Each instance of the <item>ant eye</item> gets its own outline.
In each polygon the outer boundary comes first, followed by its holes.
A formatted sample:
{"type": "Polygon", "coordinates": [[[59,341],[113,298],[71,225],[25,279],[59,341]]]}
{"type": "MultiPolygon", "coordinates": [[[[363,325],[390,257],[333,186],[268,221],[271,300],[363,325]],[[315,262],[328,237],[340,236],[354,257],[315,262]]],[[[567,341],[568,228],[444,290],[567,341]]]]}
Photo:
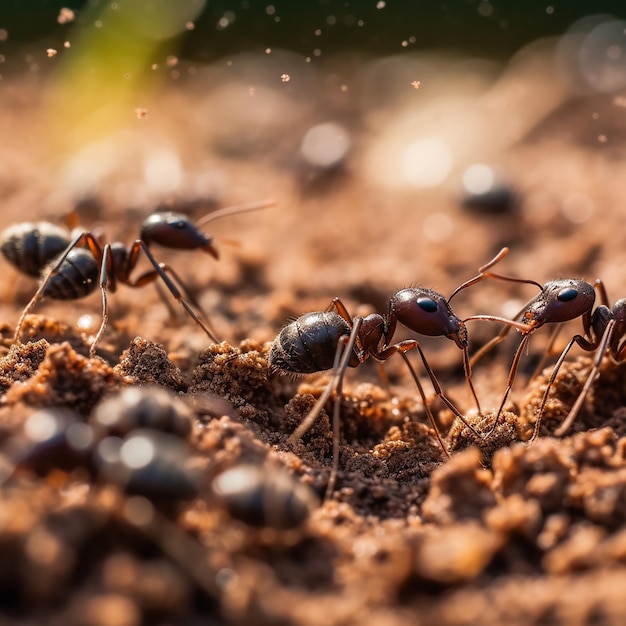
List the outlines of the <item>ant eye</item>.
{"type": "Polygon", "coordinates": [[[557,295],[557,299],[562,302],[568,302],[574,299],[578,296],[578,290],[574,288],[563,288],[557,295]]]}
{"type": "Polygon", "coordinates": [[[173,225],[178,229],[184,229],[186,225],[186,224],[183,220],[177,222],[173,225]]]}
{"type": "Polygon", "coordinates": [[[431,313],[436,312],[438,307],[437,302],[430,298],[423,297],[417,299],[417,303],[420,308],[426,312],[431,313]]]}

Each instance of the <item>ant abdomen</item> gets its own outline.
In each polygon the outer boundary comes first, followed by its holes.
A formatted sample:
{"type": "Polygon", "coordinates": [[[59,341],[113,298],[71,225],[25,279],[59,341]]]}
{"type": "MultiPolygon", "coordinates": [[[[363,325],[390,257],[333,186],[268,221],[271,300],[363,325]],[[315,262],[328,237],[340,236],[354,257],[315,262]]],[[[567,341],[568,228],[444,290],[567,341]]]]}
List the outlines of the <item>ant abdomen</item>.
{"type": "MultiPolygon", "coordinates": [[[[301,374],[307,374],[327,370],[333,367],[338,344],[342,336],[348,337],[351,333],[351,328],[347,321],[334,311],[323,311],[304,314],[283,328],[272,344],[268,358],[268,363],[271,370],[301,374]]],[[[356,353],[349,364],[354,367],[359,363],[356,353]]]]}
{"type": "Polygon", "coordinates": [[[298,527],[307,519],[312,510],[320,504],[314,491],[308,486],[286,471],[278,468],[242,464],[226,470],[218,475],[212,482],[211,488],[214,498],[233,518],[253,526],[266,527],[282,530],[298,527]]]}
{"type": "Polygon", "coordinates": [[[61,300],[68,300],[79,299],[92,293],[98,284],[100,273],[100,265],[91,252],[85,248],[73,248],[67,255],[57,273],[51,275],[43,293],[44,296],[61,300]]]}
{"type": "Polygon", "coordinates": [[[65,228],[48,222],[25,222],[11,225],[0,234],[0,250],[7,261],[20,271],[32,277],[39,278],[43,270],[51,261],[59,256],[70,244],[71,238],[69,231],[65,228]]]}

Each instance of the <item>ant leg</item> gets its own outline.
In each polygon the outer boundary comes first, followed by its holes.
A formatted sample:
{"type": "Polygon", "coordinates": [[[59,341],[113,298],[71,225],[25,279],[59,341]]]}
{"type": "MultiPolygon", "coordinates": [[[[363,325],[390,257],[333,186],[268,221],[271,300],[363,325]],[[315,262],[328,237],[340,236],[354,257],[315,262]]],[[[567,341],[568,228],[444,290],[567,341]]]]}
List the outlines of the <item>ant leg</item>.
{"type": "Polygon", "coordinates": [[[463,361],[465,377],[471,392],[476,404],[477,410],[479,415],[482,415],[482,412],[479,400],[477,396],[473,382],[471,377],[472,371],[469,356],[468,348],[464,346],[463,351],[463,361]]]}
{"type": "Polygon", "coordinates": [[[449,459],[451,456],[441,436],[440,430],[436,422],[431,410],[424,391],[415,371],[404,350],[399,350],[400,354],[407,366],[415,383],[429,421],[434,432],[439,445],[445,456],[449,459]]]}
{"type": "MultiPolygon", "coordinates": [[[[604,334],[599,343],[592,367],[588,375],[584,385],[580,393],[565,419],[561,424],[553,433],[557,436],[561,436],[567,433],[575,419],[590,389],[598,374],[602,360],[611,342],[616,326],[615,320],[611,319],[608,323],[604,334]]],[[[582,344],[578,339],[577,342],[585,349],[593,349],[593,346],[581,338],[586,343],[582,344]]]]}
{"type": "Polygon", "coordinates": [[[111,248],[110,244],[106,244],[103,251],[101,264],[100,279],[99,283],[101,291],[102,303],[102,317],[100,327],[94,338],[90,347],[89,354],[90,358],[96,357],[96,348],[103,336],[108,323],[108,310],[107,289],[109,272],[112,272],[111,248]]]}
{"type": "Polygon", "coordinates": [[[52,278],[58,273],[71,251],[77,247],[82,243],[85,242],[96,260],[100,263],[102,256],[102,251],[94,235],[90,232],[83,232],[75,236],[75,237],[56,261],[40,284],[37,290],[22,312],[18,320],[14,334],[13,343],[21,343],[21,332],[25,319],[35,306],[42,298],[52,278]]]}
{"type": "Polygon", "coordinates": [[[538,363],[533,372],[530,378],[531,381],[536,378],[542,371],[549,356],[550,355],[562,328],[562,323],[556,323],[555,327],[551,333],[546,347],[541,358],[538,363]]]}
{"type": "Polygon", "coordinates": [[[416,343],[416,347],[420,356],[426,371],[433,386],[434,391],[438,398],[452,411],[455,416],[461,420],[463,424],[467,427],[481,440],[485,436],[475,429],[466,419],[463,415],[445,395],[440,384],[433,371],[428,363],[420,345],[416,343]]]}
{"type": "Polygon", "coordinates": [[[339,297],[335,297],[326,309],[326,311],[334,311],[342,317],[346,321],[350,324],[353,324],[353,319],[350,315],[346,307],[342,301],[339,297]]]}
{"type": "MultiPolygon", "coordinates": [[[[165,263],[159,263],[160,268],[171,276],[172,280],[183,293],[185,298],[200,314],[204,322],[215,335],[215,331],[206,313],[200,304],[185,283],[175,271],[175,270],[165,263]]],[[[140,287],[150,283],[154,284],[160,298],[168,309],[172,317],[176,318],[176,312],[171,305],[169,300],[161,287],[160,283],[154,281],[161,276],[159,272],[152,270],[146,272],[135,279],[126,283],[132,287],[140,287]]]]}
{"type": "Polygon", "coordinates": [[[545,390],[542,399],[534,426],[533,434],[529,442],[533,442],[537,437],[539,433],[543,415],[550,391],[554,383],[567,354],[568,354],[574,344],[578,343],[583,349],[590,351],[594,350],[595,346],[587,341],[580,335],[575,335],[568,343],[561,353],[553,369],[545,390]]]}
{"type": "MultiPolygon", "coordinates": [[[[319,415],[325,404],[336,387],[339,376],[343,377],[350,357],[350,352],[354,348],[356,337],[354,327],[348,339],[340,338],[335,355],[333,366],[333,374],[326,388],[309,413],[290,436],[287,442],[292,443],[301,439],[304,434],[308,431],[319,415]],[[341,370],[345,360],[345,365],[342,372],[341,370]],[[346,345],[342,350],[342,344],[346,345]]],[[[360,327],[360,320],[357,318],[354,325],[360,327]]]]}
{"type": "Polygon", "coordinates": [[[523,337],[515,353],[509,373],[507,385],[493,425],[486,435],[488,437],[494,433],[500,422],[500,418],[515,379],[520,359],[524,349],[529,341],[530,335],[526,333],[523,337]]]}
{"type": "MultiPolygon", "coordinates": [[[[202,329],[209,338],[215,343],[219,343],[219,341],[213,332],[202,321],[183,297],[175,283],[162,268],[159,263],[142,240],[136,240],[133,244],[128,257],[127,268],[129,274],[135,266],[137,262],[139,252],[141,249],[156,271],[155,277],[149,280],[155,280],[157,276],[163,281],[172,295],[183,307],[188,314],[202,329]]],[[[140,286],[134,282],[128,281],[126,284],[132,287],[140,286]]],[[[145,280],[146,274],[143,275],[145,280]]]]}
{"type": "Polygon", "coordinates": [[[325,499],[329,499],[333,494],[339,469],[340,433],[340,419],[341,399],[343,396],[343,382],[346,370],[348,366],[362,320],[362,318],[355,318],[354,325],[351,335],[344,348],[342,357],[337,374],[337,381],[335,389],[335,403],[333,409],[333,455],[331,472],[325,494],[325,499]]]}
{"type": "Polygon", "coordinates": [[[600,299],[601,303],[608,308],[610,308],[610,303],[606,289],[605,285],[601,279],[597,279],[594,283],[594,289],[598,292],[600,299]]]}
{"type": "Polygon", "coordinates": [[[307,416],[303,420],[298,427],[288,438],[288,443],[293,443],[301,439],[304,434],[310,429],[333,392],[336,392],[335,404],[333,408],[333,455],[331,472],[325,495],[326,500],[333,493],[339,466],[340,428],[340,406],[343,381],[355,344],[357,335],[363,318],[356,318],[350,336],[341,336],[336,349],[333,366],[333,374],[326,387],[307,416]]]}

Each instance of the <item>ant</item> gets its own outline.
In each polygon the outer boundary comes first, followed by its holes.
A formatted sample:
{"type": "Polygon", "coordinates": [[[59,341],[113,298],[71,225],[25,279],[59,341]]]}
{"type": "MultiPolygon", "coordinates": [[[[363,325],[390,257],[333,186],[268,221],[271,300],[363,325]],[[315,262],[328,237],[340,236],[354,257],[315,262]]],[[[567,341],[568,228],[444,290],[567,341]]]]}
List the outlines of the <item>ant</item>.
{"type": "Polygon", "coordinates": [[[195,223],[187,215],[167,210],[154,212],[143,221],[139,237],[128,247],[119,242],[102,245],[99,235],[79,228],[74,215],[69,216],[67,229],[47,222],[26,222],[9,227],[0,236],[0,251],[15,268],[31,276],[42,278],[39,288],[23,310],[17,324],[13,341],[18,344],[26,316],[44,296],[62,300],[72,300],[90,295],[99,285],[102,301],[102,323],[91,344],[89,354],[93,357],[106,328],[108,320],[107,290],[114,293],[118,282],[137,289],[161,279],[171,294],[214,343],[218,343],[218,339],[207,323],[203,322],[193,309],[191,304],[202,314],[201,308],[173,268],[166,264],[158,262],[150,250],[152,244],[179,250],[202,250],[217,259],[219,255],[212,238],[201,231],[199,227],[208,222],[231,215],[271,207],[275,202],[268,201],[229,207],[210,213],[195,223]],[[142,252],[154,268],[134,278],[130,278],[137,265],[142,252]]]}
{"type": "Polygon", "coordinates": [[[594,286],[599,295],[601,304],[595,308],[591,314],[583,317],[584,335],[576,334],[568,343],[561,353],[554,367],[542,399],[534,432],[538,432],[541,421],[550,390],[556,378],[558,372],[568,353],[576,342],[583,350],[590,352],[597,351],[594,360],[581,391],[562,423],[553,433],[557,436],[561,436],[567,433],[579,412],[590,389],[598,374],[603,357],[608,353],[616,364],[625,360],[626,354],[626,341],[623,340],[626,335],[626,299],[618,299],[611,309],[605,286],[601,279],[596,279],[594,286]]]}
{"type": "MultiPolygon", "coordinates": [[[[542,414],[550,388],[567,353],[575,342],[587,350],[593,350],[603,343],[602,354],[606,351],[613,334],[613,328],[622,321],[616,319],[608,330],[610,315],[616,316],[622,312],[621,306],[617,311],[619,301],[615,306],[613,312],[603,310],[592,318],[592,311],[595,300],[594,286],[584,280],[572,279],[555,279],[542,285],[536,281],[514,277],[487,271],[494,263],[479,268],[479,274],[462,286],[469,286],[488,278],[535,285],[540,289],[540,294],[529,300],[512,321],[488,315],[478,315],[467,319],[479,319],[504,322],[506,325],[500,333],[474,354],[470,362],[471,367],[487,352],[503,341],[512,327],[516,328],[522,333],[522,338],[516,350],[509,372],[506,388],[493,425],[486,436],[493,434],[499,424],[502,412],[515,379],[522,354],[532,334],[546,324],[557,324],[557,332],[562,323],[581,317],[586,337],[591,337],[590,332],[597,336],[603,336],[603,341],[593,338],[589,341],[577,334],[570,342],[558,360],[543,398],[540,411],[530,441],[534,441],[538,435],[542,414]]],[[[622,357],[617,345],[611,345],[612,353],[618,358],[622,357]]],[[[556,337],[556,332],[552,336],[547,352],[556,337]]],[[[501,252],[501,259],[509,250],[505,247],[501,252]]],[[[608,301],[604,292],[603,299],[608,301]]],[[[573,416],[567,426],[574,420],[573,416]]]]}
{"type": "MultiPolygon", "coordinates": [[[[468,335],[465,322],[476,317],[461,320],[451,309],[450,300],[461,290],[478,282],[478,276],[459,286],[448,299],[438,292],[422,287],[405,288],[395,293],[389,300],[389,309],[386,316],[376,313],[365,316],[351,317],[340,298],[334,298],[326,311],[306,313],[283,328],[272,344],[268,358],[269,367],[275,371],[303,374],[332,369],[333,374],[327,386],[307,416],[289,438],[289,442],[298,441],[312,425],[333,392],[337,397],[341,397],[343,381],[347,367],[357,367],[370,357],[382,363],[398,352],[403,358],[412,376],[441,449],[449,459],[450,455],[445,446],[421,384],[406,354],[410,350],[417,349],[436,394],[453,413],[480,438],[482,436],[466,420],[460,412],[445,395],[417,339],[391,343],[398,323],[419,334],[430,336],[444,336],[453,341],[462,350],[465,376],[480,415],[480,406],[471,378],[471,368],[468,350],[468,335]]],[[[333,465],[326,492],[327,497],[332,493],[338,470],[339,444],[339,403],[335,402],[333,413],[333,465]]],[[[480,269],[484,271],[497,263],[507,253],[506,248],[480,269]]],[[[526,326],[500,318],[492,317],[488,319],[516,325],[522,329],[526,326]]]]}

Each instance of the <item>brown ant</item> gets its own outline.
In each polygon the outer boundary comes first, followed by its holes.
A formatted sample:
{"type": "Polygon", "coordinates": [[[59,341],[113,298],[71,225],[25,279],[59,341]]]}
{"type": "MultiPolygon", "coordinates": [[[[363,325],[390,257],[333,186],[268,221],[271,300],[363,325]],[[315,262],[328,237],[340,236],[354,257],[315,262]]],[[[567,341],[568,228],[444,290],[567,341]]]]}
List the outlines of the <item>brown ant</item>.
{"type": "Polygon", "coordinates": [[[203,233],[199,227],[206,223],[226,216],[269,207],[275,203],[269,201],[225,208],[209,214],[195,224],[187,215],[170,211],[157,211],[148,216],[142,224],[139,237],[128,247],[119,242],[102,245],[100,237],[93,232],[78,229],[74,219],[69,220],[68,226],[76,226],[71,230],[46,222],[16,224],[6,229],[0,236],[0,250],[7,260],[19,270],[29,275],[42,278],[38,289],[21,313],[14,335],[14,342],[18,344],[26,316],[44,296],[62,300],[78,299],[90,295],[99,285],[102,299],[102,322],[90,347],[90,356],[94,357],[96,348],[104,333],[108,322],[107,290],[114,293],[118,282],[136,289],[161,279],[171,294],[213,342],[218,343],[216,335],[194,310],[192,305],[202,314],[202,310],[174,269],[167,264],[158,262],[150,250],[153,243],[167,248],[181,250],[202,250],[218,260],[219,256],[211,237],[203,233]],[[142,252],[154,268],[136,277],[130,278],[137,265],[142,252]]]}
{"type": "MultiPolygon", "coordinates": [[[[603,336],[610,331],[609,335],[604,340],[603,353],[611,339],[615,325],[620,323],[617,319],[608,331],[609,320],[606,311],[599,312],[594,322],[591,315],[595,300],[594,286],[584,280],[570,279],[558,279],[549,281],[543,285],[533,280],[508,276],[487,271],[492,264],[479,268],[479,275],[462,286],[469,286],[488,278],[535,285],[540,289],[540,293],[528,302],[515,318],[520,318],[520,322],[484,315],[478,315],[467,319],[478,319],[500,321],[507,324],[500,333],[474,354],[470,362],[471,367],[487,352],[504,340],[511,327],[515,327],[522,333],[522,338],[516,350],[509,372],[506,388],[493,425],[486,436],[490,436],[496,429],[499,424],[501,415],[516,376],[521,356],[532,334],[545,324],[560,324],[581,317],[586,337],[592,332],[597,336],[603,336]]],[[[543,398],[539,415],[535,423],[531,443],[538,436],[541,419],[541,415],[547,399],[548,392],[567,353],[575,342],[586,350],[595,350],[603,341],[592,338],[590,342],[580,335],[576,335],[570,342],[558,360],[543,398]]],[[[616,356],[620,356],[620,350],[616,346],[611,348],[616,356]]],[[[509,251],[506,247],[501,253],[502,257],[509,251]]],[[[614,308],[613,315],[618,315],[614,308]]],[[[555,337],[554,333],[550,345],[555,337]]]]}
{"type": "Polygon", "coordinates": [[[626,299],[618,299],[611,309],[605,286],[601,280],[597,279],[594,285],[599,294],[601,305],[597,306],[590,315],[583,316],[584,336],[577,334],[571,339],[561,353],[554,367],[542,399],[535,428],[535,436],[538,432],[541,421],[550,390],[556,378],[558,372],[568,353],[576,342],[583,350],[591,352],[596,351],[595,357],[582,389],[563,422],[553,433],[557,436],[561,436],[567,433],[579,412],[590,389],[598,374],[602,360],[607,352],[616,363],[622,362],[626,356],[626,342],[624,338],[626,334],[626,299]]]}
{"type": "MultiPolygon", "coordinates": [[[[463,353],[465,376],[480,414],[480,406],[471,378],[471,368],[468,353],[468,335],[465,322],[473,317],[462,320],[453,312],[449,302],[458,292],[482,279],[478,276],[459,286],[448,299],[438,292],[422,287],[405,288],[396,293],[389,299],[389,309],[386,316],[377,313],[352,318],[339,298],[334,298],[326,311],[307,313],[284,327],[274,341],[270,349],[268,360],[270,368],[276,371],[303,374],[332,369],[333,374],[327,386],[308,415],[290,437],[290,443],[299,440],[310,427],[333,392],[337,397],[341,397],[343,380],[347,367],[356,367],[370,357],[382,363],[397,353],[401,355],[411,373],[440,446],[446,456],[450,456],[442,438],[420,382],[405,353],[413,349],[417,350],[436,394],[456,416],[479,437],[481,437],[445,395],[417,339],[391,343],[398,323],[419,334],[430,336],[444,336],[454,341],[463,353]]],[[[326,494],[332,494],[338,468],[339,440],[339,402],[336,401],[333,412],[333,463],[326,494]]],[[[498,262],[507,253],[505,248],[480,270],[484,271],[498,262]]],[[[500,318],[490,317],[491,321],[499,321],[525,328],[525,326],[500,318]]]]}

